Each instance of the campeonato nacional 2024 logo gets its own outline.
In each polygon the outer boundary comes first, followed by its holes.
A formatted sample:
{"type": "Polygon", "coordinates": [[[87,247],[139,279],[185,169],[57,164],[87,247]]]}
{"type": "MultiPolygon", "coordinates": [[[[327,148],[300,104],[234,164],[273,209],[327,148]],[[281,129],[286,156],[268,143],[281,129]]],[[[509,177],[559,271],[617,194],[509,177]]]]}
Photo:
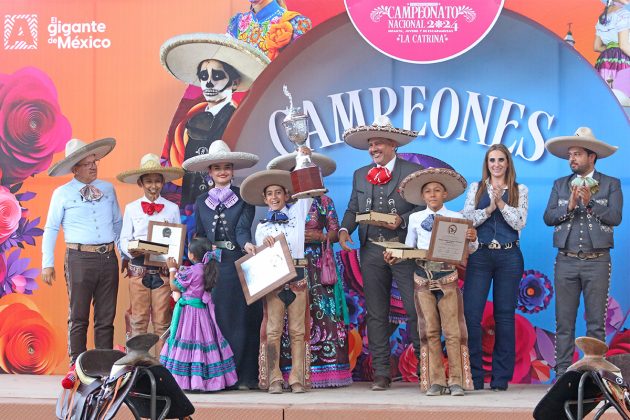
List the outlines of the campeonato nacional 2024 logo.
{"type": "Polygon", "coordinates": [[[393,58],[403,61],[417,63],[428,63],[444,61],[462,54],[480,42],[490,30],[496,21],[503,6],[505,0],[448,0],[417,2],[398,0],[345,0],[346,8],[353,24],[357,30],[368,43],[381,52],[393,58]]]}

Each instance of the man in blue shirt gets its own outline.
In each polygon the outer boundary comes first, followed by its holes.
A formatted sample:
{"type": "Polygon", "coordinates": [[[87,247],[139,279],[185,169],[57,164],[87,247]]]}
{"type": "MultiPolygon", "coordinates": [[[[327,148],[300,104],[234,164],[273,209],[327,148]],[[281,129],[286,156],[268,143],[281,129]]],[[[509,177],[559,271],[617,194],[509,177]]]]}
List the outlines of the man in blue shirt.
{"type": "Polygon", "coordinates": [[[74,138],[66,144],[65,158],[52,166],[48,171],[50,176],[58,176],[73,173],[75,178],[53,191],[43,236],[42,280],[50,286],[55,281],[54,252],[59,226],[63,227],[66,250],[64,265],[69,301],[68,343],[71,369],[62,382],[63,387],[71,388],[75,381],[74,366],[77,357],[86,350],[87,332],[91,304],[94,304],[94,340],[96,349],[109,349],[113,347],[114,322],[118,287],[118,262],[113,246],[118,243],[122,222],[122,218],[113,184],[97,179],[98,161],[112,151],[115,145],[114,138],[106,138],[87,144],[74,138]]]}

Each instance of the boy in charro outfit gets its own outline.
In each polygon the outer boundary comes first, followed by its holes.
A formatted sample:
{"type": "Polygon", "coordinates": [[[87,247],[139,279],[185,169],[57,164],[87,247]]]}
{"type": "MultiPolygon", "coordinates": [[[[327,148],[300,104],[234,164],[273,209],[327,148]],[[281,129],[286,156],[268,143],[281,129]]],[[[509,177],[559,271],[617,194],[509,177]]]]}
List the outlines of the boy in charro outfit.
{"type": "MultiPolygon", "coordinates": [[[[267,205],[269,209],[267,216],[257,226],[255,236],[257,246],[265,245],[272,246],[277,235],[284,234],[298,274],[297,278],[264,296],[264,316],[261,328],[261,338],[259,364],[260,368],[260,389],[267,389],[269,393],[276,394],[282,393],[283,379],[280,367],[280,340],[283,332],[285,311],[288,317],[288,326],[291,345],[292,368],[289,377],[289,384],[293,393],[303,393],[309,386],[310,379],[309,318],[309,309],[307,280],[302,274],[307,264],[304,254],[305,219],[312,204],[312,198],[301,199],[292,205],[287,205],[292,187],[290,172],[281,170],[264,170],[251,175],[244,180],[241,186],[241,193],[244,200],[253,205],[267,205]]],[[[310,155],[310,149],[303,147],[301,151],[310,155]]]]}
{"type": "MultiPolygon", "coordinates": [[[[128,249],[129,240],[147,240],[149,221],[156,221],[174,223],[180,223],[179,209],[177,205],[161,197],[160,193],[165,182],[169,182],[182,177],[184,172],[181,168],[161,166],[157,154],[147,154],[141,158],[140,168],[126,171],[116,175],[120,182],[136,184],[144,191],[142,197],[126,205],[124,213],[120,241],[121,253],[130,260],[127,267],[131,312],[130,320],[132,336],[147,333],[149,321],[153,323],[153,332],[160,336],[168,330],[171,320],[169,274],[166,267],[145,266],[143,252],[128,249]]],[[[155,348],[159,356],[164,340],[160,340],[155,348]]]]}
{"type": "MultiPolygon", "coordinates": [[[[415,299],[420,339],[420,385],[428,397],[449,393],[454,396],[464,396],[464,390],[473,390],[467,346],[467,331],[464,316],[462,294],[458,287],[458,276],[456,266],[449,264],[425,260],[416,260],[416,268],[414,276],[415,290],[415,299]],[[445,338],[448,361],[449,376],[447,381],[443,364],[441,339],[442,333],[445,338]]],[[[406,245],[420,249],[428,249],[435,215],[457,218],[464,218],[460,213],[446,209],[444,202],[455,198],[463,193],[466,187],[466,180],[455,171],[443,168],[428,168],[411,174],[403,180],[400,186],[400,194],[408,202],[419,205],[427,205],[426,209],[410,214],[406,245]]],[[[470,227],[465,234],[469,241],[469,252],[474,252],[478,246],[476,230],[470,227]]],[[[393,264],[400,260],[385,251],[384,256],[386,262],[393,264]]]]}

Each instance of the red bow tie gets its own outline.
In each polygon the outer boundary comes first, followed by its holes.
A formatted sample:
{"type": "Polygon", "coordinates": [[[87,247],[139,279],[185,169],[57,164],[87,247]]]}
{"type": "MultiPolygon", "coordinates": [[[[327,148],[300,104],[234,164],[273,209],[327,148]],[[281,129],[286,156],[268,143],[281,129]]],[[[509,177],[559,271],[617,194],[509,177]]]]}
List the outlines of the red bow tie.
{"type": "Polygon", "coordinates": [[[155,214],[153,213],[158,213],[164,208],[164,204],[159,204],[142,201],[141,204],[142,209],[145,214],[150,215],[148,216],[155,214]]]}
{"type": "Polygon", "coordinates": [[[369,171],[366,177],[367,181],[374,185],[383,185],[388,183],[392,179],[391,172],[385,167],[372,167],[369,171]]]}

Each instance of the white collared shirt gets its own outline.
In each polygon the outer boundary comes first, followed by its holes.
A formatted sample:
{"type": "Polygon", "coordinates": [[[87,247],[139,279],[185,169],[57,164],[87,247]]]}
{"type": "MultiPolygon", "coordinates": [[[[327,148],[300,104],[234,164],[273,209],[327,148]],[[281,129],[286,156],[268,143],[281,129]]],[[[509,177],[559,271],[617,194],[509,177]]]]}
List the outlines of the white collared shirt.
{"type": "Polygon", "coordinates": [[[394,169],[397,157],[395,154],[394,157],[385,165],[378,165],[377,163],[377,167],[384,167],[390,171],[390,173],[392,173],[394,169]]]}
{"type": "MultiPolygon", "coordinates": [[[[432,232],[425,230],[421,225],[424,220],[432,214],[455,218],[464,219],[463,215],[461,213],[448,210],[444,205],[436,212],[433,211],[428,207],[424,210],[417,212],[411,214],[409,218],[408,231],[405,243],[408,246],[426,250],[429,248],[432,232]]],[[[478,240],[469,242],[469,252],[471,253],[476,251],[478,247],[478,240]]]]}
{"type": "Polygon", "coordinates": [[[281,211],[287,215],[289,219],[287,223],[273,223],[269,222],[263,223],[262,222],[257,225],[255,236],[256,245],[259,246],[263,245],[264,238],[268,236],[276,237],[280,234],[284,234],[287,241],[292,258],[297,259],[304,258],[305,226],[307,216],[313,201],[312,197],[311,198],[300,199],[289,208],[285,206],[281,211]]]}
{"type": "Polygon", "coordinates": [[[147,240],[149,221],[155,221],[173,223],[181,223],[179,207],[176,204],[159,196],[154,203],[164,205],[164,207],[159,213],[157,212],[150,216],[144,213],[142,209],[141,202],[151,202],[144,196],[126,205],[124,212],[122,227],[120,238],[120,249],[129,259],[133,258],[129,255],[128,248],[129,241],[138,239],[143,240],[147,240]]]}

